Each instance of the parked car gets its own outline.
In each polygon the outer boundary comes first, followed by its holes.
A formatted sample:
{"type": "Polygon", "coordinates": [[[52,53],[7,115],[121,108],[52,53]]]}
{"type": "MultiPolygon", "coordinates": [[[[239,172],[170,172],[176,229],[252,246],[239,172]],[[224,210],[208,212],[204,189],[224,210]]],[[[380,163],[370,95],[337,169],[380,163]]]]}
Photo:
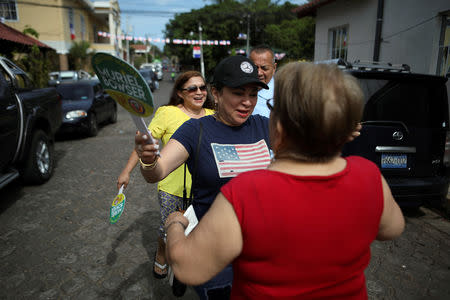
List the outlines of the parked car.
{"type": "Polygon", "coordinates": [[[154,64],[152,63],[144,63],[140,65],[140,69],[152,69],[154,68],[154,64]]]}
{"type": "Polygon", "coordinates": [[[153,71],[156,75],[157,80],[160,81],[164,78],[163,77],[162,65],[158,63],[145,63],[140,66],[141,71],[142,70],[149,69],[153,71]]]}
{"type": "Polygon", "coordinates": [[[446,77],[413,73],[407,65],[398,66],[362,63],[350,63],[339,60],[338,65],[359,80],[361,86],[365,96],[365,103],[362,122],[363,126],[360,136],[344,148],[343,155],[360,155],[376,163],[385,177],[397,202],[402,206],[418,206],[429,200],[435,203],[444,204],[449,186],[449,152],[445,153],[446,141],[450,137],[449,126],[449,120],[448,99],[446,85],[446,77]]]}
{"type": "Polygon", "coordinates": [[[54,135],[61,123],[61,100],[55,88],[35,88],[31,80],[24,71],[6,58],[0,57],[0,185],[0,189],[20,176],[25,183],[39,184],[46,182],[52,175],[54,167],[54,153],[53,149],[54,135]]]}
{"type": "Polygon", "coordinates": [[[96,136],[99,129],[99,124],[106,123],[115,123],[117,120],[117,104],[103,89],[99,81],[93,80],[80,80],[82,81],[63,82],[57,86],[57,90],[62,97],[62,109],[63,113],[62,120],[62,124],[58,132],[60,134],[66,132],[71,132],[76,131],[85,133],[89,136],[96,136]]]}
{"type": "Polygon", "coordinates": [[[151,69],[141,69],[139,71],[150,88],[152,92],[153,92],[159,88],[159,84],[157,80],[156,75],[151,69]]]}
{"type": "Polygon", "coordinates": [[[83,70],[69,70],[67,71],[52,72],[48,74],[50,78],[48,84],[50,86],[54,86],[59,84],[64,81],[84,80],[91,79],[91,75],[87,72],[83,70]]]}
{"type": "Polygon", "coordinates": [[[155,66],[154,72],[156,73],[157,77],[157,78],[160,82],[163,78],[162,64],[158,64],[156,65],[155,66]]]}

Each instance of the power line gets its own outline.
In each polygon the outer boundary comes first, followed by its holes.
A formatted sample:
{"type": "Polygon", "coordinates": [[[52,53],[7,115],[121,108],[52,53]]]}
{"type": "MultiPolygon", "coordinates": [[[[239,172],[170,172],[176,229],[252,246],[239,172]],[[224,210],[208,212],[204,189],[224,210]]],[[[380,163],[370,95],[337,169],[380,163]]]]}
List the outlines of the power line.
{"type": "Polygon", "coordinates": [[[427,19],[423,21],[413,25],[405,29],[392,34],[381,38],[383,38],[383,40],[388,39],[400,34],[408,31],[425,23],[429,22],[429,21],[434,19],[435,18],[439,16],[434,16],[432,17],[427,19]]]}
{"type": "MultiPolygon", "coordinates": [[[[149,10],[127,9],[120,9],[121,13],[126,14],[147,15],[173,16],[174,15],[180,13],[185,13],[189,11],[171,11],[153,10],[149,10]]],[[[78,9],[83,10],[83,8],[79,8],[67,5],[45,4],[41,3],[37,3],[26,1],[17,1],[18,4],[26,5],[43,7],[56,8],[74,9],[78,9]]]]}
{"type": "Polygon", "coordinates": [[[179,11],[179,12],[152,10],[144,10],[126,9],[121,9],[121,13],[124,14],[143,15],[150,15],[167,16],[169,17],[179,13],[187,13],[185,12],[179,11]]]}
{"type": "MultiPolygon", "coordinates": [[[[385,41],[393,37],[398,35],[409,31],[417,27],[434,19],[440,16],[434,16],[420,22],[410,26],[404,29],[391,34],[386,36],[382,36],[382,41],[385,41]]],[[[372,43],[375,41],[372,39],[368,40],[359,42],[348,42],[347,45],[350,46],[360,45],[372,43]]],[[[315,44],[322,45],[328,45],[328,42],[321,42],[315,41],[315,44]]]]}

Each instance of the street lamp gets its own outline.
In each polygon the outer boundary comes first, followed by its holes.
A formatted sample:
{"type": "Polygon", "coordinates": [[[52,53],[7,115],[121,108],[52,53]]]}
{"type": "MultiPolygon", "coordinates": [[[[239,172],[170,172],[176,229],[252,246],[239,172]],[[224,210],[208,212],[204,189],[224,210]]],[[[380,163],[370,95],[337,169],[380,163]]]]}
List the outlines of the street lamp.
{"type": "Polygon", "coordinates": [[[250,42],[250,14],[247,14],[247,32],[246,49],[246,56],[248,59],[249,55],[249,50],[250,46],[249,48],[250,42]]]}
{"type": "Polygon", "coordinates": [[[205,78],[204,62],[203,57],[203,46],[202,33],[202,29],[201,22],[199,22],[198,28],[199,32],[200,46],[200,61],[201,73],[204,78],[205,78]]]}

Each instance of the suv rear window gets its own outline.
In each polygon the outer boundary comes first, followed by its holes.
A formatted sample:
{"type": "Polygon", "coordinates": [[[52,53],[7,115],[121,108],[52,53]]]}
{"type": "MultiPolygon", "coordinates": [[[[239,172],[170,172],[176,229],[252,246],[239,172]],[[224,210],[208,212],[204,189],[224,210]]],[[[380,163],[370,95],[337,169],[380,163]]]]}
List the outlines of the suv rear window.
{"type": "Polygon", "coordinates": [[[86,100],[93,97],[93,89],[88,85],[82,85],[62,84],[57,87],[57,91],[61,94],[63,99],[66,100],[86,100]]]}
{"type": "Polygon", "coordinates": [[[423,80],[415,80],[411,81],[375,79],[359,79],[362,89],[365,94],[366,106],[364,110],[363,121],[400,121],[409,127],[426,128],[442,128],[442,122],[446,120],[446,115],[447,111],[442,109],[446,104],[442,103],[442,99],[446,99],[445,94],[445,86],[438,82],[434,82],[423,80]]]}

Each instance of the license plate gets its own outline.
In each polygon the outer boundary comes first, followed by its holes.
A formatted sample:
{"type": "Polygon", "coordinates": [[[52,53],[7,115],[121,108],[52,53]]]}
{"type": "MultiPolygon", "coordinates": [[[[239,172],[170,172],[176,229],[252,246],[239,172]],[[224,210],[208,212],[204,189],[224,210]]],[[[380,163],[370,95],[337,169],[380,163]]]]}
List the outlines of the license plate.
{"type": "Polygon", "coordinates": [[[389,169],[387,168],[396,169],[407,168],[407,155],[405,154],[382,154],[381,157],[381,168],[382,168],[389,169]]]}

